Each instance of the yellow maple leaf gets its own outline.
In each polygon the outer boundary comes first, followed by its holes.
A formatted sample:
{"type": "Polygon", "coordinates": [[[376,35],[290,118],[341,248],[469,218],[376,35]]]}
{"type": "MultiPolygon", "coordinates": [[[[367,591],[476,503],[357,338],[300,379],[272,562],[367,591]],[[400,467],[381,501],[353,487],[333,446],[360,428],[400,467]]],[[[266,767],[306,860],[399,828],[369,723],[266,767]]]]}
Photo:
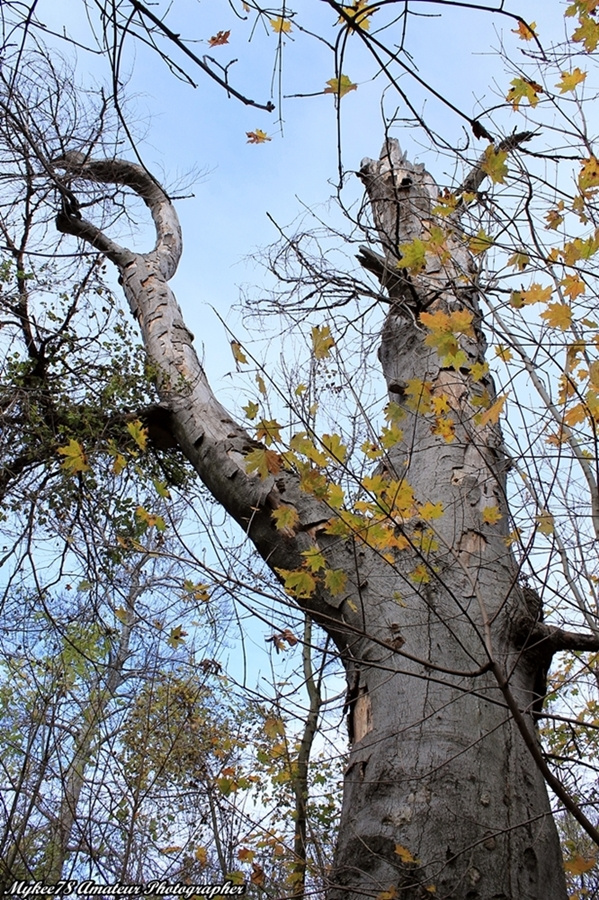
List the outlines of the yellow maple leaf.
{"type": "Polygon", "coordinates": [[[589,15],[585,15],[583,19],[580,15],[579,18],[580,25],[572,34],[573,41],[583,43],[585,50],[589,53],[593,53],[596,49],[599,43],[599,22],[594,21],[589,15]]]}
{"type": "Polygon", "coordinates": [[[397,896],[397,889],[395,886],[391,886],[389,889],[379,892],[376,896],[376,900],[396,900],[397,896]]]}
{"type": "Polygon", "coordinates": [[[592,361],[589,367],[589,378],[591,383],[594,387],[599,389],[599,361],[592,361]]]}
{"type": "Polygon", "coordinates": [[[505,362],[509,362],[513,358],[513,354],[511,349],[502,344],[498,344],[495,348],[495,355],[501,359],[505,362]]]}
{"type": "Polygon", "coordinates": [[[58,453],[65,457],[60,466],[71,475],[80,472],[90,471],[90,468],[82,445],[74,439],[70,439],[68,444],[58,449],[58,453]]]}
{"type": "Polygon", "coordinates": [[[468,245],[472,253],[476,255],[484,253],[492,246],[494,242],[493,238],[486,234],[486,232],[481,228],[476,235],[470,238],[468,242],[468,245]]]}
{"type": "Polygon", "coordinates": [[[430,429],[432,434],[442,437],[446,443],[452,443],[455,439],[455,422],[450,417],[444,416],[440,416],[436,418],[434,426],[430,429]]]}
{"type": "Polygon", "coordinates": [[[570,874],[578,876],[589,872],[594,868],[598,861],[596,856],[587,858],[580,855],[578,855],[565,863],[564,866],[565,870],[570,874]]]}
{"type": "Polygon", "coordinates": [[[550,535],[554,533],[555,528],[553,515],[548,510],[544,510],[535,517],[539,533],[546,535],[550,535]]]}
{"type": "Polygon", "coordinates": [[[431,521],[439,518],[444,514],[444,510],[442,502],[434,504],[430,501],[426,501],[419,509],[419,516],[425,521],[431,521]]]}
{"type": "Polygon", "coordinates": [[[347,579],[347,575],[342,569],[328,569],[325,574],[325,587],[333,596],[337,596],[345,590],[347,579]]]}
{"type": "Polygon", "coordinates": [[[599,161],[595,155],[582,160],[582,167],[578,179],[579,188],[583,191],[587,190],[590,188],[599,186],[599,161]]]}
{"type": "Polygon", "coordinates": [[[358,86],[350,80],[348,76],[341,74],[341,76],[337,78],[331,78],[326,82],[327,86],[324,90],[324,94],[333,94],[339,97],[342,97],[351,91],[356,90],[358,86]]]}
{"type": "Polygon", "coordinates": [[[417,274],[425,269],[426,265],[426,245],[420,238],[415,238],[412,242],[399,245],[400,257],[400,261],[397,267],[408,269],[413,274],[417,274]]]}
{"type": "Polygon", "coordinates": [[[406,864],[418,864],[419,860],[415,857],[413,855],[409,849],[404,846],[396,843],[394,853],[399,856],[402,862],[406,864]]]}
{"type": "Polygon", "coordinates": [[[528,289],[520,292],[521,301],[526,304],[532,304],[540,302],[547,302],[551,297],[552,291],[552,287],[544,287],[538,283],[533,283],[528,289]]]}
{"type": "Polygon", "coordinates": [[[563,289],[564,294],[574,300],[578,296],[585,293],[586,289],[586,286],[583,280],[577,275],[566,275],[560,282],[560,284],[563,289]]]}
{"type": "Polygon", "coordinates": [[[433,396],[431,400],[431,407],[433,412],[438,415],[445,413],[450,411],[449,399],[447,394],[442,394],[433,396]]]}
{"type": "Polygon", "coordinates": [[[474,382],[479,382],[489,371],[489,364],[486,362],[483,363],[477,362],[471,365],[470,374],[474,382]]]}
{"type": "Polygon", "coordinates": [[[489,409],[476,415],[475,420],[476,424],[482,427],[484,427],[489,424],[495,424],[497,423],[502,412],[507,398],[505,394],[498,397],[489,409]]]}
{"type": "Polygon", "coordinates": [[[546,226],[548,230],[556,230],[559,226],[564,220],[564,216],[561,214],[563,207],[563,202],[561,209],[559,208],[550,210],[545,216],[547,222],[547,226],[546,226]]]}
{"type": "Polygon", "coordinates": [[[280,441],[281,437],[280,430],[282,426],[275,420],[267,420],[263,419],[255,426],[257,440],[264,440],[267,446],[269,446],[276,441],[280,441]]]}
{"type": "Polygon", "coordinates": [[[207,848],[202,846],[197,846],[194,854],[196,859],[202,867],[206,866],[208,859],[207,848]]]}
{"type": "Polygon", "coordinates": [[[526,268],[530,261],[529,255],[522,251],[517,251],[508,259],[507,264],[516,268],[520,271],[522,271],[526,268]]]}
{"type": "Polygon", "coordinates": [[[545,320],[550,327],[565,330],[571,326],[572,320],[572,310],[567,304],[557,303],[548,304],[548,308],[541,313],[541,317],[545,320]]]}
{"type": "Polygon", "coordinates": [[[316,582],[313,576],[305,569],[295,570],[277,569],[277,573],[282,576],[285,590],[292,595],[299,599],[305,599],[311,597],[316,588],[316,582]]]}
{"type": "Polygon", "coordinates": [[[520,39],[527,41],[532,40],[536,35],[536,22],[532,22],[528,25],[524,20],[519,20],[517,29],[512,29],[512,32],[518,35],[520,39]]]}
{"type": "Polygon", "coordinates": [[[576,86],[586,79],[587,73],[576,67],[570,72],[562,72],[560,76],[560,80],[555,87],[559,87],[562,94],[574,90],[576,86]]]}
{"type": "Polygon", "coordinates": [[[482,511],[482,518],[485,523],[490,524],[495,524],[503,517],[497,505],[493,506],[486,506],[482,511]]]}
{"type": "Polygon", "coordinates": [[[282,459],[279,454],[274,451],[262,448],[258,448],[245,455],[245,463],[246,473],[257,472],[263,480],[270,474],[278,474],[281,468],[282,459]]]}
{"type": "Polygon", "coordinates": [[[322,326],[315,326],[311,328],[311,333],[313,352],[316,359],[323,359],[329,356],[331,348],[335,345],[335,341],[331,336],[330,328],[327,324],[322,326]]]}
{"type": "Polygon", "coordinates": [[[343,463],[347,456],[347,447],[343,444],[339,435],[335,434],[323,434],[322,439],[322,444],[326,452],[334,462],[343,463]]]}
{"type": "Polygon", "coordinates": [[[276,33],[290,33],[292,29],[292,25],[291,21],[282,17],[276,17],[269,20],[272,30],[276,33]]]}
{"type": "Polygon", "coordinates": [[[259,144],[273,140],[268,134],[259,128],[254,131],[246,132],[247,139],[248,137],[247,143],[254,144],[259,144]]]}
{"type": "Polygon", "coordinates": [[[263,378],[260,374],[256,374],[255,379],[260,393],[264,396],[268,395],[267,394],[266,386],[263,378]]]}
{"type": "Polygon", "coordinates": [[[251,421],[255,419],[259,411],[259,404],[253,401],[249,401],[247,405],[242,407],[242,409],[245,413],[246,417],[251,421]]]}
{"type": "Polygon", "coordinates": [[[148,435],[148,431],[139,419],[127,423],[127,430],[137,445],[142,451],[146,450],[148,435]]]}
{"type": "Polygon", "coordinates": [[[514,79],[510,82],[512,86],[506,96],[507,101],[511,103],[514,109],[517,110],[522,100],[527,99],[531,107],[535,107],[539,101],[538,94],[543,92],[542,86],[532,81],[519,77],[514,79]]]}
{"type": "Polygon", "coordinates": [[[232,340],[230,343],[233,355],[236,362],[242,364],[247,364],[248,360],[245,355],[243,351],[239,342],[232,340]]]}

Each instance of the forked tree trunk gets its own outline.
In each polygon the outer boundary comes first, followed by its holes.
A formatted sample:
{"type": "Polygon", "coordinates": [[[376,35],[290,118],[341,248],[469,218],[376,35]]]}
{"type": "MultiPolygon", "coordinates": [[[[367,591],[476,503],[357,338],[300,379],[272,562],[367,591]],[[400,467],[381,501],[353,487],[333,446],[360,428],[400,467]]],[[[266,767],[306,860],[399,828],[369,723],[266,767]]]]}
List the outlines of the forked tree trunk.
{"type": "Polygon", "coordinates": [[[156,374],[162,401],[171,412],[175,437],[207,487],[247,532],[271,567],[293,569],[303,565],[301,552],[319,544],[330,566],[348,572],[348,593],[331,596],[323,587],[301,604],[337,643],[348,674],[352,747],[347,769],[337,851],[330,877],[329,900],[363,900],[367,898],[467,898],[471,900],[564,900],[566,894],[559,843],[544,782],[531,754],[536,742],[531,708],[539,692],[539,669],[548,663],[529,640],[539,613],[533,594],[518,586],[518,571],[506,540],[505,460],[499,427],[485,411],[495,401],[491,378],[471,366],[485,357],[471,255],[457,234],[427,256],[425,268],[411,275],[398,267],[401,244],[427,239],[432,222],[431,205],[439,192],[427,172],[404,161],[395,142],[388,141],[378,162],[366,161],[361,169],[386,257],[364,251],[364,263],[378,273],[392,300],[379,353],[391,400],[403,411],[403,439],[390,451],[378,474],[411,485],[418,503],[442,504],[443,514],[431,523],[417,517],[396,522],[408,545],[390,562],[357,538],[339,539],[321,529],[333,513],[326,503],[301,490],[296,474],[284,470],[263,480],[246,474],[244,456],[258,445],[216,401],[192,347],[192,340],[168,285],[181,251],[178,221],[167,197],[140,167],[118,160],[95,162],[72,153],[59,163],[73,177],[128,185],[144,198],[155,219],[158,237],[155,251],[140,255],[117,245],[84,219],[61,215],[58,227],[92,243],[116,263],[156,374]],[[474,313],[473,331],[460,339],[465,358],[444,366],[418,317],[421,310],[450,312],[462,309],[474,313]],[[300,525],[282,532],[275,529],[271,511],[284,503],[296,507],[300,525]],[[436,548],[426,548],[434,525],[436,548]]]}

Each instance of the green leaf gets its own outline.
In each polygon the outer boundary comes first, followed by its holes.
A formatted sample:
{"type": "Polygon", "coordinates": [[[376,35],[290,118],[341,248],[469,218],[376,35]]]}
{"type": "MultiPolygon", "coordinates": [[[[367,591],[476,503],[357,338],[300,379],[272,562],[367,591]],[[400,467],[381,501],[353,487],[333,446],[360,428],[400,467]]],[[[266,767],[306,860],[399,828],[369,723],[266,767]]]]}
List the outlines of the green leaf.
{"type": "Polygon", "coordinates": [[[259,404],[255,402],[250,401],[246,406],[242,407],[243,411],[245,412],[246,418],[252,421],[255,419],[259,411],[259,404]]]}
{"type": "Polygon", "coordinates": [[[415,238],[412,242],[400,245],[399,249],[401,256],[397,267],[409,269],[412,274],[417,274],[425,269],[426,261],[426,245],[421,239],[415,238]]]}
{"type": "Polygon", "coordinates": [[[507,151],[496,151],[491,143],[485,151],[483,160],[481,164],[482,169],[491,179],[495,183],[504,183],[508,172],[506,161],[508,156],[507,151]]]}
{"type": "Polygon", "coordinates": [[[167,640],[168,644],[176,650],[180,645],[185,643],[185,638],[188,633],[184,631],[181,625],[178,625],[171,629],[169,637],[167,640]]]}
{"type": "Polygon", "coordinates": [[[316,588],[316,582],[313,576],[306,569],[294,570],[289,570],[277,568],[276,571],[282,576],[284,584],[285,590],[294,596],[299,599],[305,599],[311,597],[316,588]]]}
{"type": "Polygon", "coordinates": [[[343,570],[337,569],[328,569],[325,574],[325,588],[334,596],[338,595],[344,591],[347,583],[347,575],[343,570]]]}
{"type": "Polygon", "coordinates": [[[325,94],[333,94],[341,98],[349,92],[357,89],[357,85],[350,80],[348,76],[343,74],[338,78],[331,78],[326,82],[327,86],[324,91],[325,94]]]}
{"type": "Polygon", "coordinates": [[[278,531],[285,533],[295,533],[295,529],[299,522],[299,516],[295,506],[283,505],[273,511],[272,516],[275,522],[275,526],[278,531]]]}
{"type": "Polygon", "coordinates": [[[323,555],[318,547],[313,547],[305,551],[302,551],[302,555],[306,561],[305,566],[313,573],[325,568],[326,563],[323,555]]]}

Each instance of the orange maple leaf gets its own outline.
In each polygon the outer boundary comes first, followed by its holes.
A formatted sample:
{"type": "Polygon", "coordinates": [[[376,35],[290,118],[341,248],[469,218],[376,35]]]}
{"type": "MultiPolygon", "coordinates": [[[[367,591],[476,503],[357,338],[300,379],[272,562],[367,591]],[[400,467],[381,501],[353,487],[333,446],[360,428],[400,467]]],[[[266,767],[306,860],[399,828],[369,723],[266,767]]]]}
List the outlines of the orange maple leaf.
{"type": "Polygon", "coordinates": [[[208,42],[210,47],[213,47],[226,44],[228,43],[230,34],[230,30],[222,31],[222,30],[217,32],[217,34],[211,37],[208,42]]]}
{"type": "Polygon", "coordinates": [[[245,133],[248,139],[247,143],[254,144],[258,144],[273,140],[266,133],[260,129],[255,129],[257,130],[245,133]]]}

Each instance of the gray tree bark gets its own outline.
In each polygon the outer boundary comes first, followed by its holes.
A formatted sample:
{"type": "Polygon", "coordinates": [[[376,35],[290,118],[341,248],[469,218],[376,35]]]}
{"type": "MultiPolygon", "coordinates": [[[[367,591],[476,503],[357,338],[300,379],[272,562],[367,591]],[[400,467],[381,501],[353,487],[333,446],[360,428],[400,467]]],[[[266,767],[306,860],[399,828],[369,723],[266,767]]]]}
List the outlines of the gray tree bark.
{"type": "Polygon", "coordinates": [[[391,300],[379,354],[390,397],[403,411],[403,436],[378,470],[382,476],[409,482],[418,502],[442,503],[444,514],[434,522],[438,547],[432,554],[422,550],[427,523],[414,519],[397,525],[409,545],[390,563],[357,538],[338,539],[322,528],[333,514],[327,504],[302,491],[293,471],[262,479],[247,474],[243,458],[258,445],[216,400],[193,348],[193,340],[167,282],[174,273],[183,246],[175,211],[162,190],[139,166],[119,160],[93,161],[71,153],[57,163],[70,177],[131,186],[148,204],[156,224],[157,244],[151,253],[139,254],[118,245],[85,219],[61,214],[57,226],[102,250],[117,266],[157,378],[162,403],[171,410],[175,438],[206,486],[243,528],[272,569],[301,567],[301,552],[318,545],[330,565],[348,573],[348,591],[333,597],[322,586],[301,604],[332,637],[346,666],[352,747],[346,774],[338,844],[330,881],[329,900],[436,897],[475,900],[564,900],[566,893],[559,842],[551,814],[531,712],[539,693],[539,677],[560,642],[558,634],[539,623],[538,600],[519,586],[517,566],[507,544],[506,463],[499,425],[474,420],[484,391],[486,407],[494,400],[494,386],[488,374],[476,382],[469,367],[485,358],[474,263],[457,227],[442,254],[427,254],[424,269],[412,274],[401,268],[401,244],[429,235],[438,189],[428,173],[404,160],[395,141],[388,141],[379,161],[366,160],[361,169],[385,257],[365,249],[361,261],[378,275],[391,300]],[[472,311],[474,332],[459,339],[468,363],[444,367],[436,350],[426,344],[420,311],[472,311]],[[445,400],[455,437],[448,442],[440,432],[434,406],[414,396],[417,382],[425,395],[445,400]],[[296,507],[300,524],[293,531],[277,532],[270,514],[284,503],[296,507]],[[482,512],[492,506],[503,514],[495,524],[486,524],[482,512]],[[429,579],[415,580],[412,573],[421,564],[429,579]]]}

